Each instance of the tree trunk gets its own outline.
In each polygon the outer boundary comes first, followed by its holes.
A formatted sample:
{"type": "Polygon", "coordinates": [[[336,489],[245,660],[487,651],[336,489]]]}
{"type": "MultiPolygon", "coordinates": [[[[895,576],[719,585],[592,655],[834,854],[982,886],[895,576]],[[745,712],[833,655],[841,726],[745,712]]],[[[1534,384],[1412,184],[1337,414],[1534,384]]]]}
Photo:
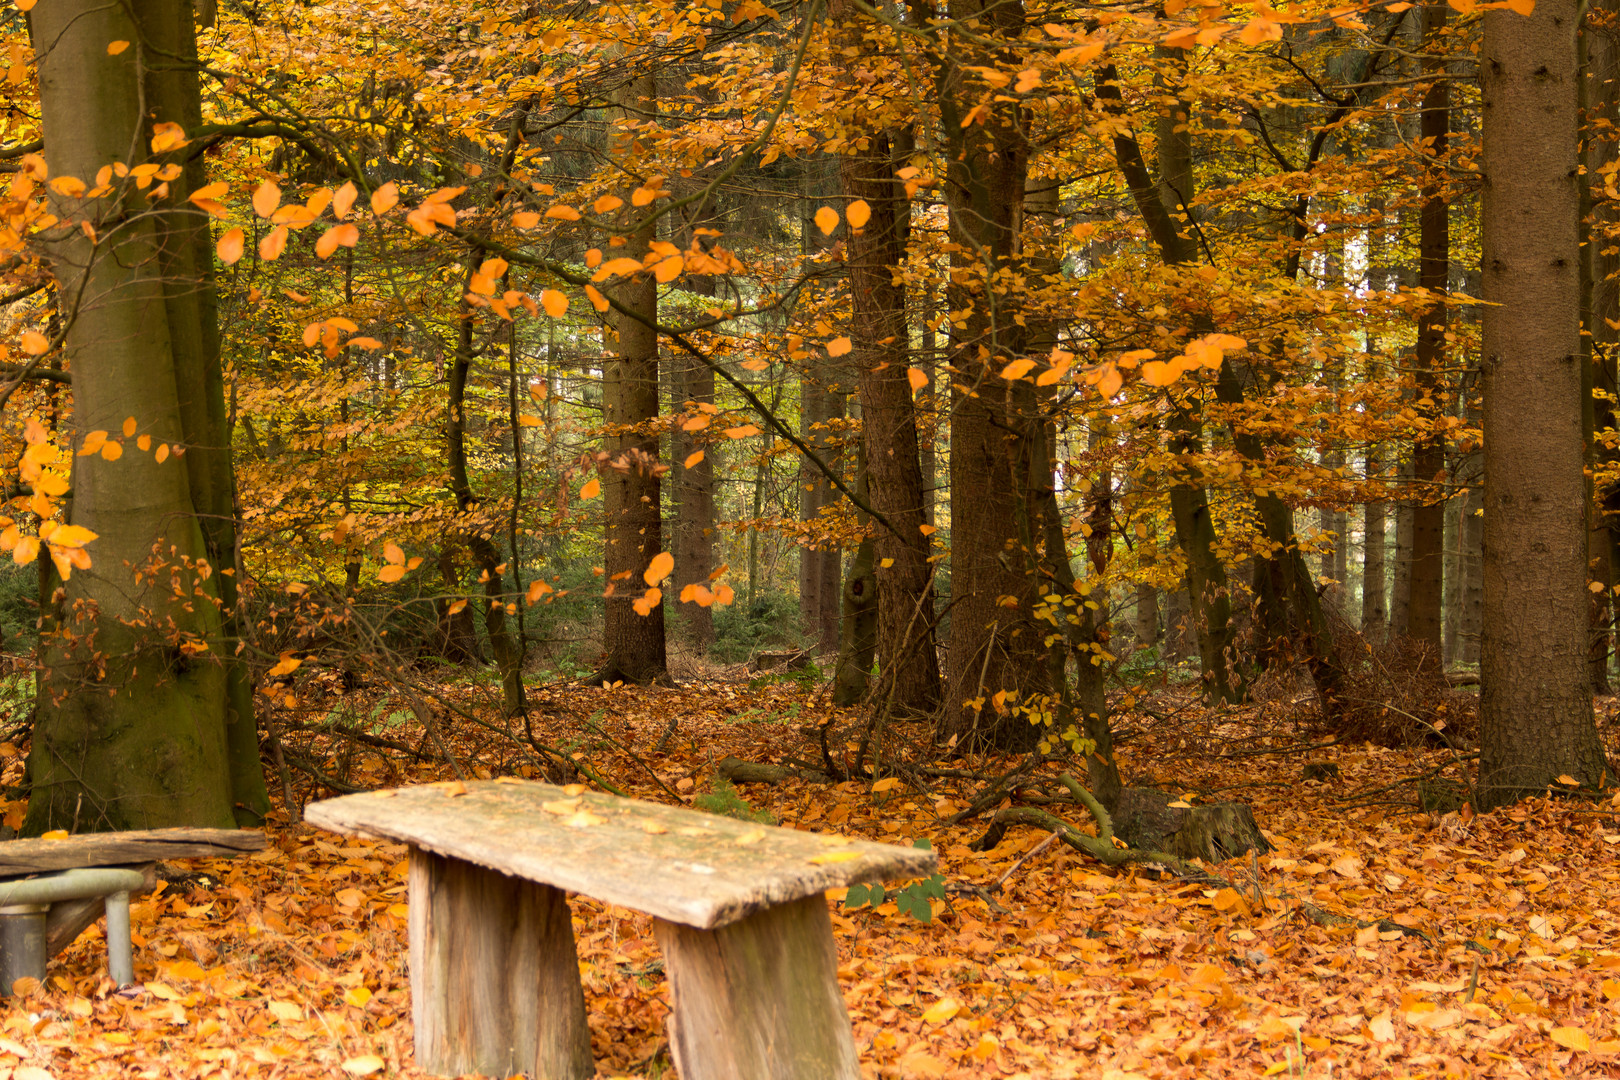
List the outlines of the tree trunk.
{"type": "MultiPolygon", "coordinates": [[[[1042,731],[1017,710],[1021,704],[1040,702],[1051,689],[1044,625],[1032,615],[1042,589],[1028,563],[1038,557],[1019,536],[1042,536],[1028,492],[1025,458],[1034,453],[1046,462],[1044,431],[1037,446],[1025,446],[1036,403],[1032,382],[1001,379],[1001,367],[1024,351],[1024,331],[1007,306],[1018,301],[1007,295],[996,308],[987,303],[989,277],[1017,255],[1029,155],[1014,105],[1004,104],[982,121],[963,125],[966,57],[951,54],[941,66],[939,98],[950,146],[947,185],[951,236],[954,243],[947,309],[964,315],[952,321],[951,362],[953,377],[950,479],[951,511],[951,612],[947,700],[938,735],[963,747],[1026,749],[1037,743],[1042,731]]],[[[1022,4],[959,0],[951,4],[951,16],[985,37],[1016,38],[1026,22],[1022,4]]]]}
{"type": "MultiPolygon", "coordinates": [[[[1436,660],[1442,649],[1445,503],[1443,491],[1444,441],[1438,425],[1441,419],[1441,371],[1446,361],[1447,308],[1439,298],[1419,311],[1415,362],[1416,408],[1428,427],[1413,443],[1412,536],[1406,634],[1433,646],[1436,660]]],[[[1431,164],[1423,185],[1423,200],[1419,215],[1419,286],[1435,297],[1444,297],[1449,285],[1449,219],[1442,161],[1449,133],[1450,111],[1449,82],[1442,59],[1430,59],[1425,65],[1436,78],[1423,97],[1420,131],[1431,164]]],[[[1448,8],[1442,3],[1423,9],[1423,33],[1427,46],[1443,51],[1448,8]]]]}
{"type": "MultiPolygon", "coordinates": [[[[651,273],[644,273],[615,288],[615,298],[634,315],[611,312],[605,330],[611,354],[604,370],[603,403],[606,455],[600,471],[605,505],[605,568],[607,583],[604,617],[604,659],[592,682],[650,683],[668,681],[665,634],[666,603],[661,599],[641,615],[633,606],[652,589],[671,584],[667,580],[651,584],[644,579],[653,558],[662,552],[661,464],[658,459],[658,434],[652,425],[659,413],[657,283],[651,273]]],[[[619,95],[624,119],[638,118],[656,106],[655,80],[649,71],[628,77],[619,95]]],[[[639,259],[657,237],[651,219],[632,233],[624,251],[639,259]]],[[[626,208],[622,213],[646,214],[626,208]]]]}
{"type": "Polygon", "coordinates": [[[1478,793],[1482,810],[1542,792],[1565,776],[1594,789],[1606,779],[1607,766],[1594,719],[1587,653],[1586,522],[1582,448],[1578,424],[1582,375],[1578,254],[1577,54],[1578,4],[1573,0],[1540,0],[1529,18],[1505,10],[1486,12],[1480,74],[1484,104],[1482,135],[1485,182],[1482,211],[1485,517],[1480,759],[1478,793]]]}
{"type": "MultiPolygon", "coordinates": [[[[74,374],[75,444],[91,431],[119,432],[128,416],[157,445],[191,449],[197,459],[162,462],[133,446],[114,462],[99,454],[75,456],[70,520],[99,536],[87,549],[94,565],[61,582],[65,600],[42,645],[45,672],[29,765],[32,791],[23,833],[186,826],[224,826],[260,820],[268,808],[246,678],[235,660],[235,597],[222,589],[234,564],[234,485],[228,449],[206,220],[184,201],[199,173],[192,168],[171,184],[173,210],[154,215],[132,183],[115,196],[83,200],[53,195],[53,210],[67,222],[90,221],[102,240],[96,244],[78,227],[61,230],[46,247],[63,296],[91,298],[70,317],[63,353],[74,374]]],[[[124,7],[65,0],[30,15],[34,40],[51,43],[40,55],[40,99],[52,174],[93,180],[99,168],[149,144],[152,122],[196,125],[200,107],[190,6],[173,0],[141,4],[139,27],[124,7]],[[138,42],[117,57],[107,55],[107,42],[138,42]]]]}
{"type": "Polygon", "coordinates": [[[1395,512],[1395,542],[1388,631],[1390,639],[1407,636],[1409,623],[1411,575],[1413,540],[1413,506],[1410,498],[1412,471],[1410,460],[1400,465],[1399,475],[1402,498],[1397,502],[1395,512]]]}
{"type": "MultiPolygon", "coordinates": [[[[902,265],[905,253],[900,234],[905,189],[896,177],[889,133],[875,133],[864,139],[865,150],[848,152],[840,161],[845,196],[868,206],[869,220],[846,239],[846,271],[852,298],[850,330],[854,364],[859,373],[868,489],[873,509],[888,523],[876,523],[875,544],[879,627],[878,656],[881,678],[875,700],[902,714],[933,715],[941,694],[934,634],[933,564],[923,511],[923,480],[920,466],[917,422],[908,375],[909,350],[902,265]]],[[[854,6],[841,0],[829,8],[831,18],[856,28],[854,6]]]]}

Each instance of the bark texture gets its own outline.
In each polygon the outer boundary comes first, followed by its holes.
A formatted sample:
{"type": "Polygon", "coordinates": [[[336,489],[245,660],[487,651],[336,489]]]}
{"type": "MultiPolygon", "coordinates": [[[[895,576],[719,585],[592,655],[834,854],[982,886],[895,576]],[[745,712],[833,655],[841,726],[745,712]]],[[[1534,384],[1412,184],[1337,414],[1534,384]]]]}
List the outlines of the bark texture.
{"type": "Polygon", "coordinates": [[[1581,356],[1578,257],[1577,52],[1578,5],[1572,0],[1540,0],[1528,18],[1503,10],[1486,14],[1480,73],[1484,101],[1483,330],[1485,515],[1481,673],[1481,749],[1478,794],[1483,809],[1545,791],[1562,774],[1594,787],[1603,781],[1606,765],[1593,714],[1587,654],[1586,519],[1580,427],[1581,356]]]}
{"type": "MultiPolygon", "coordinates": [[[[171,185],[171,210],[152,214],[132,182],[114,197],[83,200],[54,196],[55,211],[72,226],[46,238],[46,254],[57,276],[68,326],[63,355],[74,373],[75,444],[90,430],[120,431],[127,416],[154,442],[193,452],[164,462],[134,449],[112,462],[99,455],[76,457],[70,521],[99,535],[89,549],[94,564],[65,580],[59,618],[47,617],[44,679],[30,760],[33,788],[24,833],[64,828],[76,831],[257,822],[268,809],[246,676],[235,660],[235,594],[223,571],[234,567],[234,487],[226,431],[206,218],[184,201],[198,170],[189,169],[171,185]],[[92,221],[98,242],[77,226],[92,221]]],[[[41,43],[39,94],[52,174],[93,179],[99,169],[149,146],[154,123],[197,124],[200,113],[191,7],[180,0],[162,0],[130,9],[70,0],[31,14],[33,38],[41,43]],[[138,42],[117,57],[107,55],[107,41],[138,42]]]]}

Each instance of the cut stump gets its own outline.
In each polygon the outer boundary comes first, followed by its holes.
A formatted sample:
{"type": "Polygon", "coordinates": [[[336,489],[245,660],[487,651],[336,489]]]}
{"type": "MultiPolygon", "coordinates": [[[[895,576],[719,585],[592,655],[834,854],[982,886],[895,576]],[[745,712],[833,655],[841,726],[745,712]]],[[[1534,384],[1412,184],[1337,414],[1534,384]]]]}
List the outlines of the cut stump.
{"type": "Polygon", "coordinates": [[[1243,803],[1227,802],[1194,806],[1190,808],[1170,807],[1173,796],[1152,789],[1128,788],[1123,790],[1111,814],[1116,836],[1134,848],[1157,850],[1183,858],[1198,858],[1211,863],[1222,862],[1253,850],[1263,854],[1273,850],[1262,834],[1249,807],[1243,803]]]}
{"type": "Polygon", "coordinates": [[[701,930],[658,919],[654,929],[665,955],[673,1009],[670,1040],[675,1064],[683,1080],[859,1080],[861,1074],[850,1023],[838,985],[836,951],[826,902],[816,895],[770,908],[715,930],[701,930]]]}
{"type": "Polygon", "coordinates": [[[412,848],[409,871],[410,919],[409,935],[416,1059],[423,1070],[448,1075],[476,1073],[498,1077],[524,1073],[539,1080],[589,1080],[595,1073],[569,909],[564,891],[412,848]]]}

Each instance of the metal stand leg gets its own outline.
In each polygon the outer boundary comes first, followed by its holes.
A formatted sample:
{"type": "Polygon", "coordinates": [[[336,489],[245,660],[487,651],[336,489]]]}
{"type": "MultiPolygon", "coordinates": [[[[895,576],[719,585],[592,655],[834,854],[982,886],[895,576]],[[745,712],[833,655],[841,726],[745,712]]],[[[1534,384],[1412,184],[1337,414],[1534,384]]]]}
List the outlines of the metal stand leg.
{"type": "Polygon", "coordinates": [[[109,975],[113,982],[120,987],[134,984],[132,948],[130,933],[130,895],[126,890],[108,894],[105,898],[106,936],[109,975]]]}
{"type": "Polygon", "coordinates": [[[11,995],[14,982],[22,978],[30,977],[43,981],[46,972],[45,933],[48,904],[18,904],[0,907],[0,994],[11,995]]]}

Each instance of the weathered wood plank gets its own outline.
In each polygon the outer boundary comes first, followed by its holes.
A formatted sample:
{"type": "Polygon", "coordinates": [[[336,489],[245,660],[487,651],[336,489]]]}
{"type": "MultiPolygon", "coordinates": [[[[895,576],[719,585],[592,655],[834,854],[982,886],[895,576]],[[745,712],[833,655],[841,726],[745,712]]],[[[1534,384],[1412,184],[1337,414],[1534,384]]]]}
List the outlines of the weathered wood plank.
{"type": "Polygon", "coordinates": [[[529,1075],[537,1080],[589,1080],[595,1073],[569,910],[563,891],[413,848],[410,858],[410,962],[416,1061],[424,1071],[447,1075],[474,1073],[493,1076],[529,1075]]]}
{"type": "Polygon", "coordinates": [[[258,831],[199,828],[171,828],[167,829],[82,834],[56,839],[29,839],[0,842],[0,878],[78,868],[140,863],[192,857],[231,857],[265,848],[266,837],[258,831]]]}
{"type": "Polygon", "coordinates": [[[528,782],[492,781],[433,785],[346,796],[309,805],[305,820],[330,830],[396,839],[441,854],[650,914],[667,921],[702,928],[719,927],[768,908],[852,883],[932,875],[937,865],[933,852],[747,823],[670,806],[528,782]]]}
{"type": "Polygon", "coordinates": [[[700,930],[660,920],[655,921],[655,933],[665,957],[673,1010],[670,1029],[672,1056],[682,1080],[859,1080],[861,1072],[850,1023],[838,985],[836,950],[826,904],[818,897],[808,897],[754,914],[715,930],[700,930]]]}

